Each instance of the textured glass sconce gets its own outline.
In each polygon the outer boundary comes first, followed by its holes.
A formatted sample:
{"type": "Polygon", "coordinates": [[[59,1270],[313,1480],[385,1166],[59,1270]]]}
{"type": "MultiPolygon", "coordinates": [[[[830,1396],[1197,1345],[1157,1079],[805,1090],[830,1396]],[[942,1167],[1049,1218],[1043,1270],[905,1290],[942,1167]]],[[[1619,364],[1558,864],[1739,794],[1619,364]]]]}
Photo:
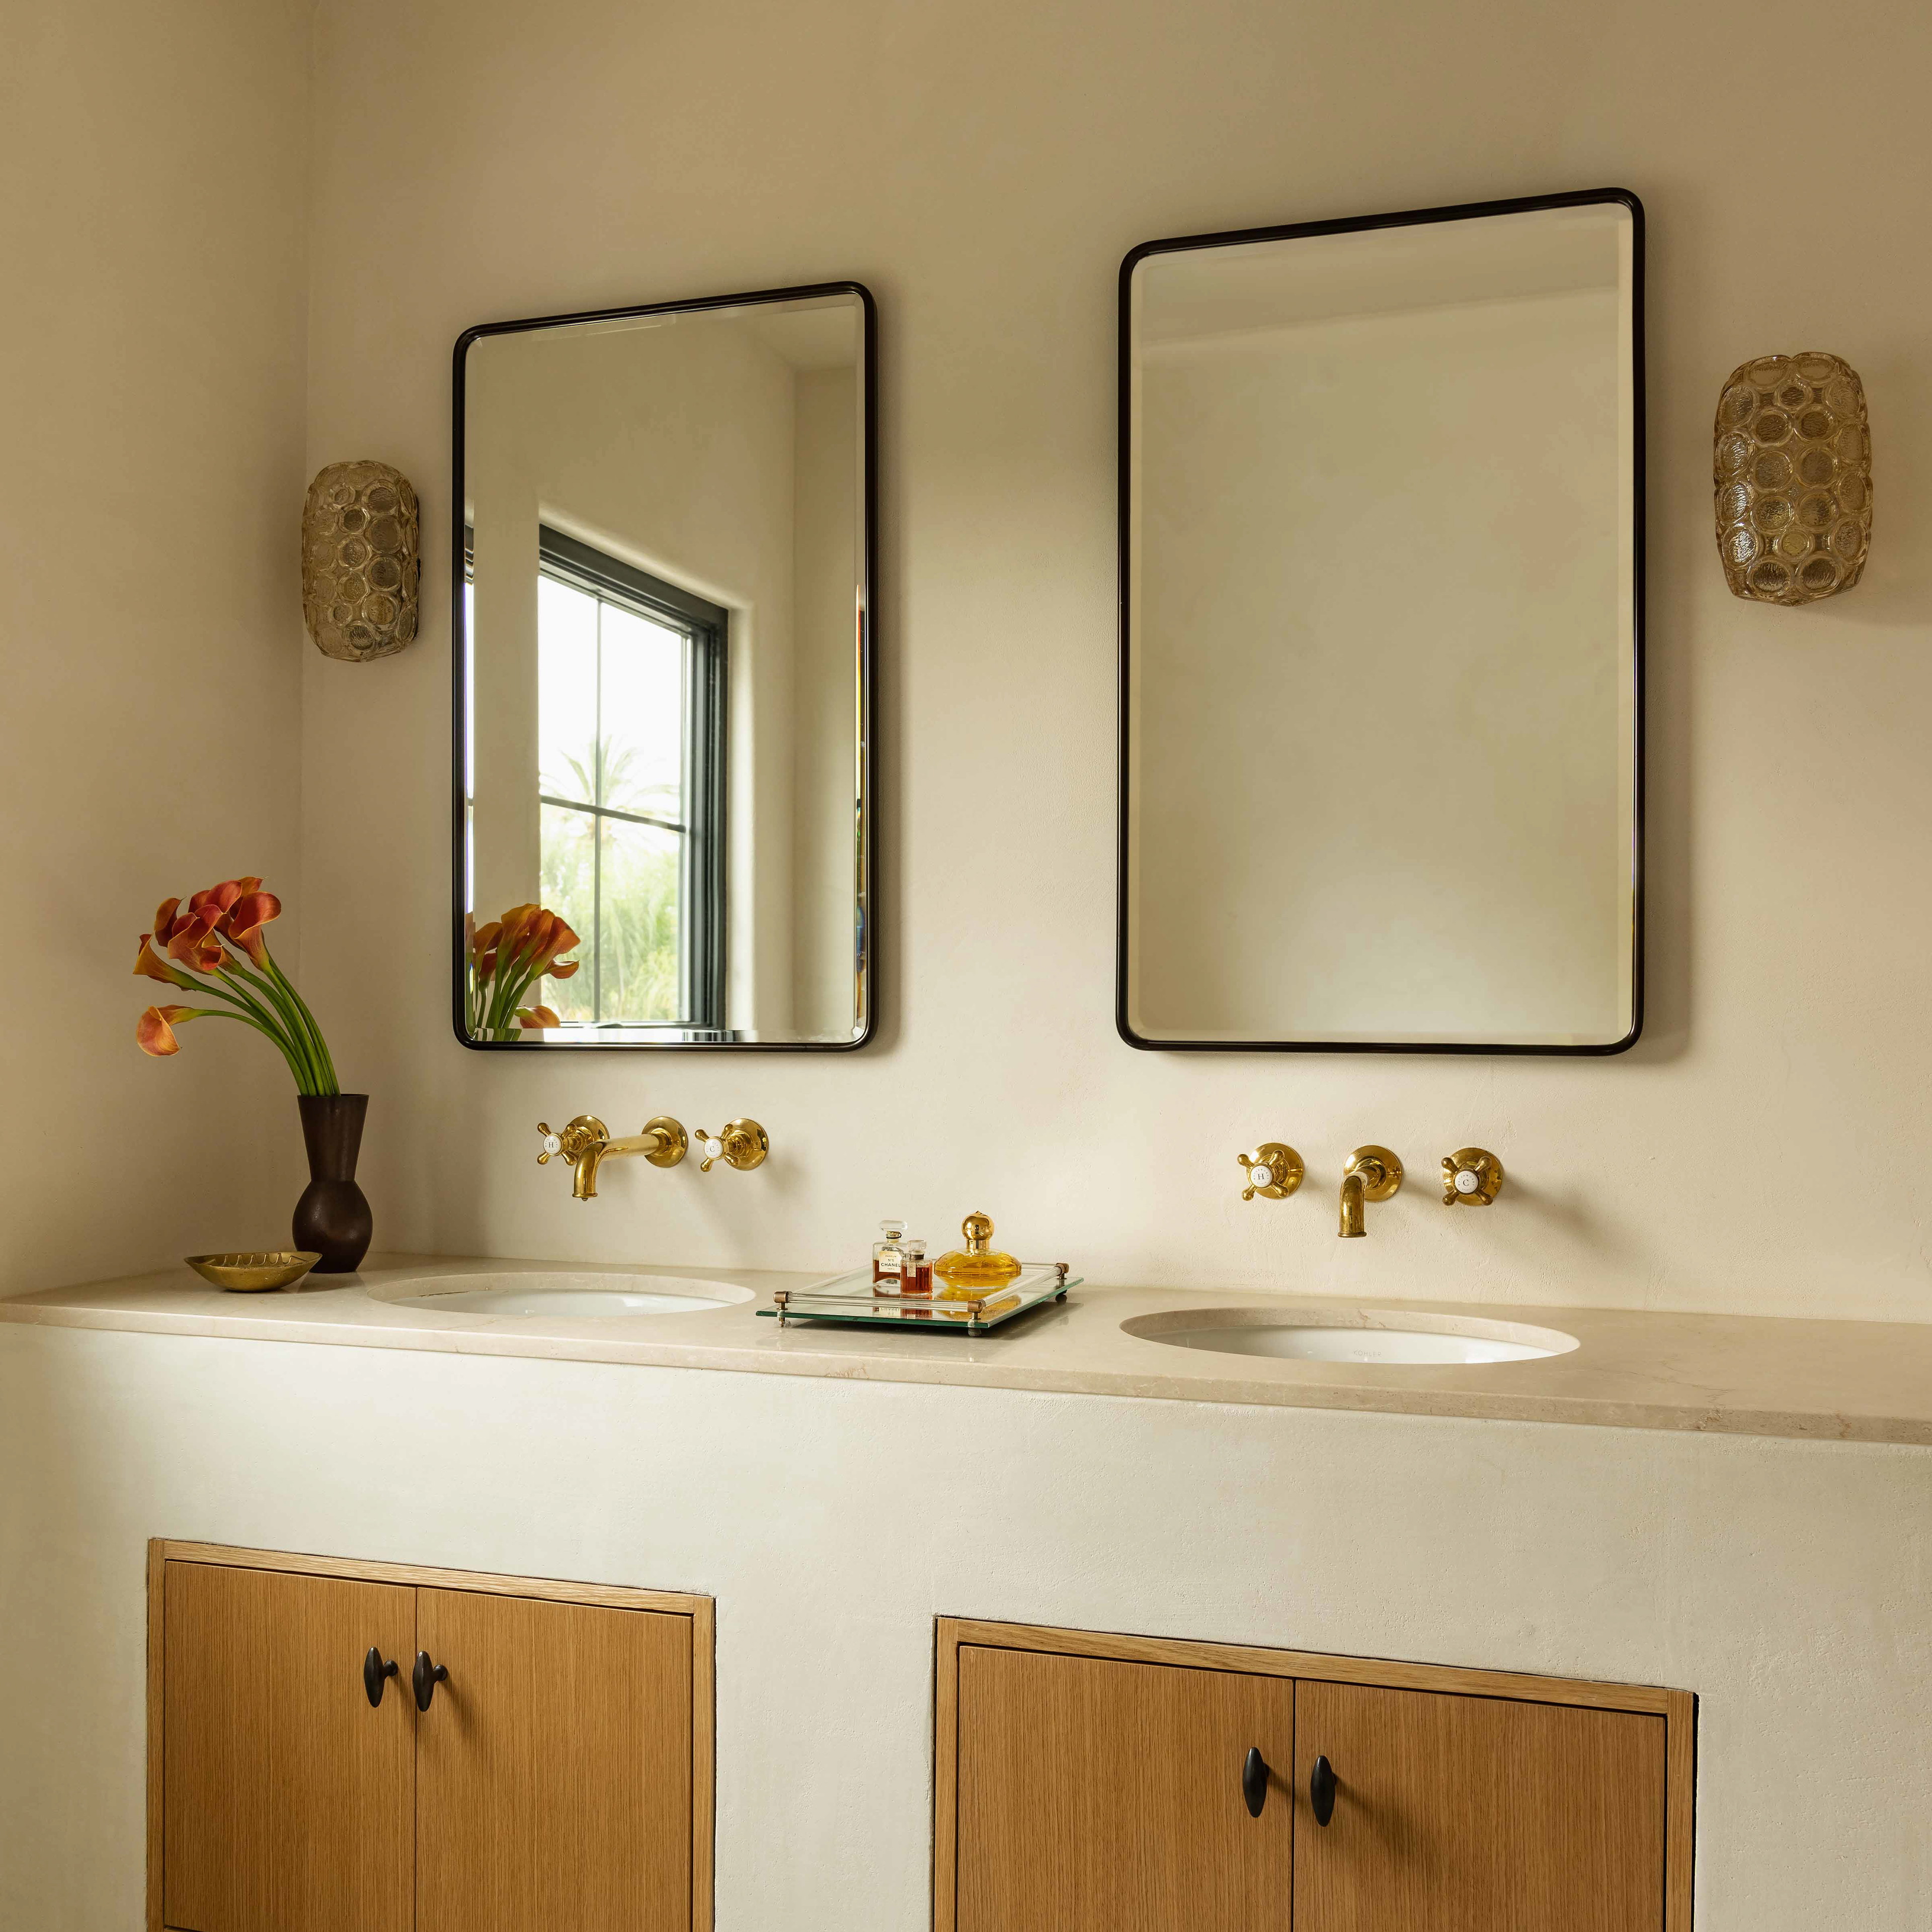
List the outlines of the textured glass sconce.
{"type": "Polygon", "coordinates": [[[1845,362],[1828,353],[1810,352],[1760,358],[1742,365],[1729,377],[1720,394],[1715,424],[1715,509],[1718,542],[1730,588],[1740,598],[1791,605],[1820,601],[1857,584],[1868,555],[1871,524],[1870,451],[1866,402],[1861,379],[1845,362]]]}
{"type": "Polygon", "coordinates": [[[302,521],[303,612],[310,635],[319,650],[332,658],[352,662],[382,657],[400,650],[416,636],[418,609],[420,528],[418,499],[409,481],[387,464],[364,460],[331,464],[318,472],[308,489],[302,521]]]}

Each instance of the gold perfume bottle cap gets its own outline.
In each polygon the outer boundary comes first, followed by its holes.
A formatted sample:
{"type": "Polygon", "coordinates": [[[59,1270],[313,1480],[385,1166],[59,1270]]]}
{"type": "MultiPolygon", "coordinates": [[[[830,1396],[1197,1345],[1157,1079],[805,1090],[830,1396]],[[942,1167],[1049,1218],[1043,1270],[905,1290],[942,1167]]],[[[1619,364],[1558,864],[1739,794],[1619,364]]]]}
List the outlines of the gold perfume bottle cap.
{"type": "Polygon", "coordinates": [[[976,1256],[988,1252],[995,1226],[992,1219],[982,1211],[976,1210],[967,1215],[962,1224],[962,1232],[967,1243],[966,1252],[976,1256]]]}

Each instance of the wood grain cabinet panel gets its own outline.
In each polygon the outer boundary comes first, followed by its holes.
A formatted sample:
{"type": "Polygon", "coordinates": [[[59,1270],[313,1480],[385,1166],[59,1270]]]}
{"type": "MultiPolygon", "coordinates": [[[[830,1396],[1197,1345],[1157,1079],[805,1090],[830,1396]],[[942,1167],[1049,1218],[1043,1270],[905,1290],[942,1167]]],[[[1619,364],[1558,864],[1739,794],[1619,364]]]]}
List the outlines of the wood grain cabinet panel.
{"type": "Polygon", "coordinates": [[[692,1631],[688,1617],[426,1588],[418,1598],[418,1642],[449,1673],[419,1724],[417,1820],[418,1932],[681,1932],[691,1924],[692,1631]]]}
{"type": "Polygon", "coordinates": [[[1662,1716],[1306,1681],[1296,1684],[1297,1788],[1305,1792],[1318,1755],[1328,1757],[1338,1783],[1330,1823],[1304,1830],[1295,1865],[1294,1922],[1298,1932],[1660,1932],[1664,1912],[1666,1720],[1662,1716]]]}
{"type": "Polygon", "coordinates": [[[414,1652],[415,1592],[392,1586],[189,1563],[166,1565],[165,1665],[166,1926],[184,1932],[405,1932],[412,1923],[413,1712],[392,1684],[380,1708],[369,1706],[362,1678],[363,1658],[372,1644],[406,1667],[414,1652]]]}
{"type": "Polygon", "coordinates": [[[1286,1925],[1290,1900],[1292,1807],[1280,1791],[1252,1817],[1242,1798],[1240,1770],[1250,1747],[1285,1769],[1293,1761],[1294,1684],[1281,1679],[969,1646],[958,1652],[958,1932],[1206,1932],[1206,1928],[1286,1925]]]}
{"type": "Polygon", "coordinates": [[[157,1540],[150,1546],[148,1932],[706,1932],[712,1915],[714,1606],[698,1597],[157,1540]],[[419,1711],[411,1684],[419,1651],[447,1671],[419,1711]],[[371,1646],[399,1667],[370,1704],[363,1664],[371,1646]]]}
{"type": "Polygon", "coordinates": [[[936,1645],[934,1932],[1690,1932],[1695,1700],[1684,1691],[1226,1645],[941,1618],[936,1645]],[[1259,1816],[1244,1803],[1240,1768],[1251,1746],[1271,1771],[1259,1816]],[[1310,1786],[1321,1757],[1334,1775],[1333,1810],[1324,1823],[1310,1786]]]}

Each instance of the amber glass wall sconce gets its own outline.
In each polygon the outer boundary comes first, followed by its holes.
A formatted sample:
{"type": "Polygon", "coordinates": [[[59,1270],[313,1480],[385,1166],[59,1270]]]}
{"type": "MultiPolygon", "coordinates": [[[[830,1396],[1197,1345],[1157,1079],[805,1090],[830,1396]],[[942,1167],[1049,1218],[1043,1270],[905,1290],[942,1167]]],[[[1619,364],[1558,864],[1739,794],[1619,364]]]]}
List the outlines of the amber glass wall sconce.
{"type": "Polygon", "coordinates": [[[302,526],[302,586],[305,622],[312,641],[327,656],[349,662],[379,658],[401,650],[416,636],[418,616],[420,523],[417,495],[409,481],[391,466],[372,460],[330,464],[317,473],[306,495],[302,526]]]}
{"type": "Polygon", "coordinates": [[[1871,525],[1871,465],[1867,406],[1860,377],[1844,360],[1822,351],[1762,357],[1740,365],[1724,385],[1716,416],[1714,476],[1717,539],[1729,587],[1739,598],[1790,606],[1820,601],[1852,587],[1862,575],[1869,551],[1871,525]]]}

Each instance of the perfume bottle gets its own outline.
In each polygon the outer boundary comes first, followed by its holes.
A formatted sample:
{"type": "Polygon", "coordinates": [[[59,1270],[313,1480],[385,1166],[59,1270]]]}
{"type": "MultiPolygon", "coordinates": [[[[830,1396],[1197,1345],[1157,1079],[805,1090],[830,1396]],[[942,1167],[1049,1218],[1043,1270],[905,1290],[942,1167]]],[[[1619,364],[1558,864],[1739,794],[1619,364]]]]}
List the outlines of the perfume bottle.
{"type": "Polygon", "coordinates": [[[902,1243],[904,1258],[901,1293],[910,1296],[929,1296],[933,1292],[933,1264],[926,1255],[923,1238],[907,1236],[902,1243]]]}
{"type": "Polygon", "coordinates": [[[932,1263],[932,1271],[946,1283],[939,1292],[940,1298],[958,1299],[1010,1282],[1022,1272],[1022,1264],[1010,1255],[990,1249],[994,1223],[982,1212],[976,1211],[967,1216],[961,1227],[967,1244],[964,1251],[952,1250],[932,1263]]]}
{"type": "Polygon", "coordinates": [[[902,1219],[889,1217],[880,1223],[884,1238],[872,1246],[872,1284],[874,1294],[896,1294],[902,1292],[906,1254],[901,1244],[906,1226],[902,1219]]]}

